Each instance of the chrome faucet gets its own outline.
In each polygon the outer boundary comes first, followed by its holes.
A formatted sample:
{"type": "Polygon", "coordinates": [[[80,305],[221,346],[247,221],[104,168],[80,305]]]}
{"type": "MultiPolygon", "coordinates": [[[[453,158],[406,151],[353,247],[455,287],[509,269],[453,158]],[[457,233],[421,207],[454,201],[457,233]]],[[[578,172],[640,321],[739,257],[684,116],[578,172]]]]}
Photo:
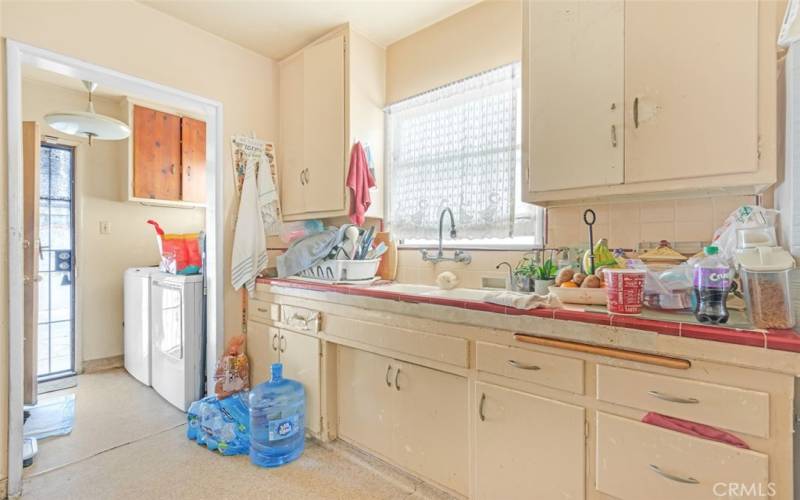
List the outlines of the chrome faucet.
{"type": "Polygon", "coordinates": [[[506,290],[514,290],[514,283],[513,266],[508,262],[504,261],[496,265],[496,269],[499,270],[503,265],[507,266],[508,270],[508,276],[506,286],[506,290]]]}
{"type": "Polygon", "coordinates": [[[462,250],[455,250],[453,257],[445,257],[443,249],[443,231],[445,214],[448,214],[450,218],[450,237],[454,239],[457,237],[456,227],[452,210],[446,206],[440,213],[439,222],[439,235],[437,253],[433,256],[428,256],[429,249],[422,249],[421,252],[423,261],[438,263],[444,261],[460,262],[466,264],[471,263],[471,256],[462,250]]]}

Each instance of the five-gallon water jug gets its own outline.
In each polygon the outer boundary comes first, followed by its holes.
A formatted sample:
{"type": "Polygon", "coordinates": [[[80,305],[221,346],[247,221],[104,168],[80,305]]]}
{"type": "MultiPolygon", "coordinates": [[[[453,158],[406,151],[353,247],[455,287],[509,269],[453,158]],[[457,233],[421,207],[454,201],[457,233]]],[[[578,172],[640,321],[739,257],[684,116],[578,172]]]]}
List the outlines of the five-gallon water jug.
{"type": "Polygon", "coordinates": [[[271,365],[271,380],[258,385],[250,391],[250,428],[251,432],[250,453],[251,462],[262,467],[276,467],[295,460],[302,454],[304,447],[305,394],[303,386],[299,382],[282,377],[282,363],[276,363],[271,365]]]}

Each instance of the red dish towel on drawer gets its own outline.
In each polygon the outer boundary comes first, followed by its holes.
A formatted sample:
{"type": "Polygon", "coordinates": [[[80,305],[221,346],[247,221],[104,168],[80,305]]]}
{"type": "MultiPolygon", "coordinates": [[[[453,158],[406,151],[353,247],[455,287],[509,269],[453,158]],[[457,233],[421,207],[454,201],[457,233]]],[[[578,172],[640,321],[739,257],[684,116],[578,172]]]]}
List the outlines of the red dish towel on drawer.
{"type": "Polygon", "coordinates": [[[731,434],[713,427],[656,413],[651,412],[642,417],[642,422],[668,429],[701,438],[715,441],[746,449],[750,449],[746,443],[737,437],[731,434]]]}
{"type": "Polygon", "coordinates": [[[375,181],[370,171],[365,152],[360,142],[356,142],[352,148],[346,185],[351,191],[351,199],[349,215],[351,222],[359,226],[364,224],[365,220],[365,214],[371,204],[371,200],[369,189],[375,186],[375,181]]]}

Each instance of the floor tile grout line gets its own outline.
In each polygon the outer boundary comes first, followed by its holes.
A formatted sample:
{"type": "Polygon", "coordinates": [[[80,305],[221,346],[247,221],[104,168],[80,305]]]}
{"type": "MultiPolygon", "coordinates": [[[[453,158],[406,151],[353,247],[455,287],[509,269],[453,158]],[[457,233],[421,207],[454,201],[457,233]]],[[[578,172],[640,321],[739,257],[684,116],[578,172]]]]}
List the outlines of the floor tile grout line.
{"type": "Polygon", "coordinates": [[[71,466],[76,465],[111,451],[151,438],[170,431],[182,426],[186,425],[186,421],[173,426],[141,437],[130,441],[125,442],[97,452],[72,462],[60,465],[38,472],[25,476],[23,480],[27,480],[48,474],[71,466]]]}

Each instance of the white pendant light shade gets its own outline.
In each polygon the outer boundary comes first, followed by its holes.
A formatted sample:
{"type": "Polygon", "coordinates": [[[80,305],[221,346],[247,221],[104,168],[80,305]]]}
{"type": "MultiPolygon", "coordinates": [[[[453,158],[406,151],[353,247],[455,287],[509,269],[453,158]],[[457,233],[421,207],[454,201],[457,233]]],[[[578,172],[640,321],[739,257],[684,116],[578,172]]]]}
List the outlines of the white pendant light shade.
{"type": "Polygon", "coordinates": [[[83,81],[89,93],[88,111],[57,112],[48,114],[44,117],[49,126],[65,134],[87,138],[90,142],[94,139],[103,140],[121,140],[130,137],[130,128],[123,122],[111,117],[95,113],[92,98],[92,94],[97,85],[92,82],[83,81]]]}
{"type": "Polygon", "coordinates": [[[121,140],[130,136],[130,129],[125,123],[113,118],[89,112],[59,112],[46,115],[45,119],[49,126],[65,134],[102,140],[121,140]]]}

